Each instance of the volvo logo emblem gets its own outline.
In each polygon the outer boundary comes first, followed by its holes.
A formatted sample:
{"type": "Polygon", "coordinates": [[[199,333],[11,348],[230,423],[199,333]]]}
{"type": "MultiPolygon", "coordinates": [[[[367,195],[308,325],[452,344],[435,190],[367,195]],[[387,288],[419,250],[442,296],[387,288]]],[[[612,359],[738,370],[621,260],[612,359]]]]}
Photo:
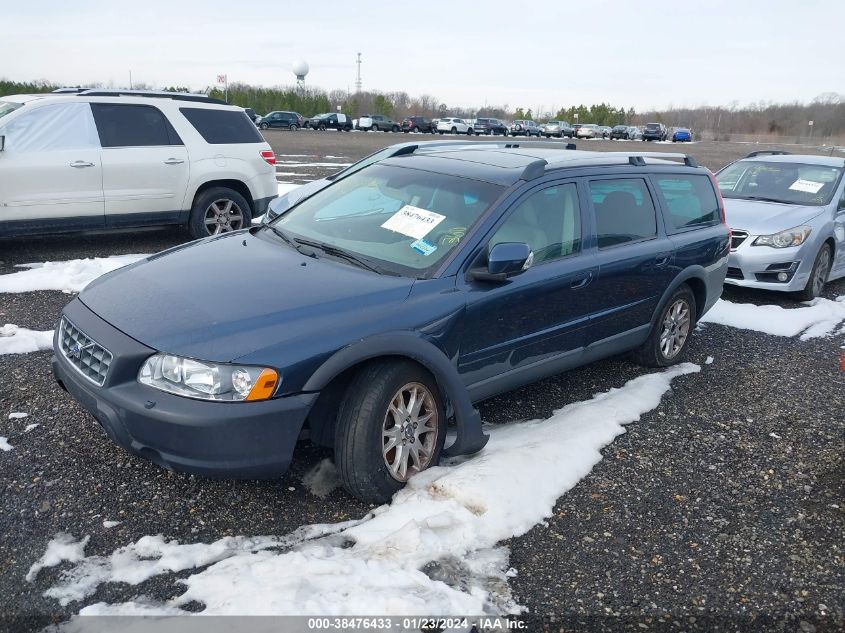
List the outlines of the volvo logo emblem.
{"type": "Polygon", "coordinates": [[[77,343],[70,347],[66,354],[68,358],[73,359],[80,360],[82,351],[90,348],[94,346],[94,343],[90,343],[82,347],[77,343]]]}

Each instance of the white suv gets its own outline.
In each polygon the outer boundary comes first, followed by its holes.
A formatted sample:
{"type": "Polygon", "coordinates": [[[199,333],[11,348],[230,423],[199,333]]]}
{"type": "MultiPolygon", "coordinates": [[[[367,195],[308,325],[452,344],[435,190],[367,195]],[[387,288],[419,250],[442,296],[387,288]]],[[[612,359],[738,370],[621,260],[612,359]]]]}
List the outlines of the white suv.
{"type": "Polygon", "coordinates": [[[464,134],[473,135],[473,125],[460,118],[441,118],[437,124],[437,131],[441,134],[447,133],[458,134],[464,134]]]}
{"type": "Polygon", "coordinates": [[[20,95],[0,98],[0,237],[84,230],[176,224],[187,226],[193,237],[199,238],[249,226],[251,218],[263,214],[278,191],[274,153],[243,110],[203,96],[172,93],[132,93],[89,90],[74,94],[20,95]]]}

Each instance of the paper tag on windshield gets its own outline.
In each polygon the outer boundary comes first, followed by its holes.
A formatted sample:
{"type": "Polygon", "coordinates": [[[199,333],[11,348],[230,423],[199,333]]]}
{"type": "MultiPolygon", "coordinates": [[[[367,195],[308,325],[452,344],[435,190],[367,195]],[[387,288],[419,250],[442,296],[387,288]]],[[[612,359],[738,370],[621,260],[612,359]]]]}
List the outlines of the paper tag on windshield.
{"type": "Polygon", "coordinates": [[[423,238],[440,223],[446,218],[446,216],[409,205],[405,205],[385,222],[381,226],[386,229],[411,237],[418,240],[423,238]]]}
{"type": "Polygon", "coordinates": [[[824,185],[824,183],[802,179],[797,179],[788,189],[814,194],[817,193],[824,185]]]}

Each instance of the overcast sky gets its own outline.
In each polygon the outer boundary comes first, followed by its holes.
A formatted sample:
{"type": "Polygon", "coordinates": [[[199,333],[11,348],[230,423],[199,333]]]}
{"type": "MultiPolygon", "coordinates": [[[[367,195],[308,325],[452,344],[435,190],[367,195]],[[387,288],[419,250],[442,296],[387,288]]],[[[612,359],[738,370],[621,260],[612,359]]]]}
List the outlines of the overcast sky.
{"type": "Polygon", "coordinates": [[[157,86],[184,85],[200,90],[215,82],[218,74],[227,73],[229,80],[269,86],[294,83],[291,67],[299,57],[310,63],[307,84],[327,89],[355,87],[356,53],[361,51],[363,89],[429,94],[452,106],[508,105],[549,111],[563,106],[601,102],[644,110],[652,107],[743,104],[761,101],[808,101],[825,92],[845,92],[845,49],[840,36],[845,19],[845,0],[683,0],[661,1],[594,0],[546,8],[540,3],[491,0],[468,2],[359,2],[263,0],[242,3],[231,0],[45,0],[34,2],[6,0],[0,10],[0,77],[16,80],[44,79],[68,85],[102,82],[126,87],[131,69],[133,80],[157,86]]]}

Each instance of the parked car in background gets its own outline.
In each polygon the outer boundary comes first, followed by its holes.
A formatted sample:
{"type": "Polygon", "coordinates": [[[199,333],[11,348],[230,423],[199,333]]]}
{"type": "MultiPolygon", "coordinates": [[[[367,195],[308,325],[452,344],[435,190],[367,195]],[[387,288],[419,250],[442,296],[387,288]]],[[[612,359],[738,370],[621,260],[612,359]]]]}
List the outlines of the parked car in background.
{"type": "Polygon", "coordinates": [[[246,114],[250,119],[254,123],[260,118],[258,114],[256,113],[254,109],[250,108],[244,108],[244,111],[246,114]]]}
{"type": "Polygon", "coordinates": [[[763,154],[736,161],[718,172],[716,178],[724,198],[728,223],[732,229],[732,246],[726,284],[794,293],[799,300],[810,300],[820,295],[826,282],[845,276],[845,163],[842,158],[790,154],[780,155],[763,154]]]}
{"type": "Polygon", "coordinates": [[[0,237],[99,229],[176,225],[186,226],[193,237],[198,238],[248,227],[252,218],[261,215],[278,192],[274,152],[242,109],[198,94],[89,90],[61,95],[20,95],[0,98],[0,237]]]}
{"type": "Polygon", "coordinates": [[[474,133],[472,125],[463,119],[461,118],[449,117],[451,118],[441,118],[437,124],[437,131],[441,134],[447,133],[456,134],[466,134],[471,135],[474,133]]]}
{"type": "Polygon", "coordinates": [[[400,124],[392,120],[391,118],[384,115],[374,115],[366,114],[359,117],[357,126],[359,130],[368,131],[400,132],[400,124]]]}
{"type": "Polygon", "coordinates": [[[257,122],[258,127],[263,130],[274,128],[287,129],[294,131],[303,127],[306,121],[304,117],[298,113],[286,111],[273,111],[262,117],[257,122]]]}
{"type": "Polygon", "coordinates": [[[581,124],[576,133],[577,138],[591,139],[602,138],[602,133],[598,125],[594,124],[581,124]]]}
{"type": "Polygon", "coordinates": [[[672,135],[672,142],[692,142],[692,135],[691,131],[687,128],[676,128],[672,135]]]}
{"type": "Polygon", "coordinates": [[[629,140],[642,140],[642,132],[639,127],[633,126],[628,127],[629,133],[629,140]]]}
{"type": "Polygon", "coordinates": [[[643,131],[643,141],[666,141],[668,137],[668,132],[666,127],[661,123],[647,123],[643,131]]]}
{"type": "Polygon", "coordinates": [[[542,134],[547,138],[553,137],[560,138],[566,137],[571,138],[574,136],[574,131],[571,125],[565,121],[548,121],[540,126],[542,134]]]}
{"type": "Polygon", "coordinates": [[[323,113],[315,116],[305,122],[304,127],[316,130],[325,130],[332,129],[340,131],[351,131],[353,128],[352,120],[345,114],[341,113],[323,113]]]}
{"type": "Polygon", "coordinates": [[[624,125],[617,125],[612,128],[610,134],[610,140],[631,140],[631,127],[624,125]]]}
{"type": "Polygon", "coordinates": [[[410,116],[403,120],[400,126],[401,131],[406,133],[413,132],[433,133],[436,132],[436,125],[430,118],[419,116],[410,116]]]}
{"type": "Polygon", "coordinates": [[[516,120],[512,122],[509,130],[511,135],[515,136],[519,136],[523,135],[528,137],[533,136],[540,137],[541,133],[538,125],[532,120],[516,120]]]}
{"type": "Polygon", "coordinates": [[[608,126],[599,126],[599,130],[601,135],[601,137],[606,139],[610,137],[610,134],[612,130],[612,128],[608,126]]]}
{"type": "Polygon", "coordinates": [[[569,369],[628,351],[638,364],[663,368],[683,361],[697,322],[720,298],[730,242],[717,192],[707,169],[650,158],[635,162],[626,154],[476,147],[387,158],[316,193],[268,225],[163,252],[96,279],[63,309],[54,337],[53,376],[124,449],[166,467],[199,474],[248,479],[278,477],[287,470],[303,428],[313,443],[333,449],[339,479],[349,492],[367,503],[385,503],[416,474],[438,464],[442,456],[473,455],[488,442],[475,403],[569,369]],[[664,188],[684,188],[682,212],[662,202],[664,188]],[[275,274],[252,276],[243,273],[270,267],[275,274]]]}
{"type": "Polygon", "coordinates": [[[507,136],[509,131],[507,126],[502,122],[495,118],[477,118],[473,126],[474,133],[477,135],[500,135],[507,136]]]}

